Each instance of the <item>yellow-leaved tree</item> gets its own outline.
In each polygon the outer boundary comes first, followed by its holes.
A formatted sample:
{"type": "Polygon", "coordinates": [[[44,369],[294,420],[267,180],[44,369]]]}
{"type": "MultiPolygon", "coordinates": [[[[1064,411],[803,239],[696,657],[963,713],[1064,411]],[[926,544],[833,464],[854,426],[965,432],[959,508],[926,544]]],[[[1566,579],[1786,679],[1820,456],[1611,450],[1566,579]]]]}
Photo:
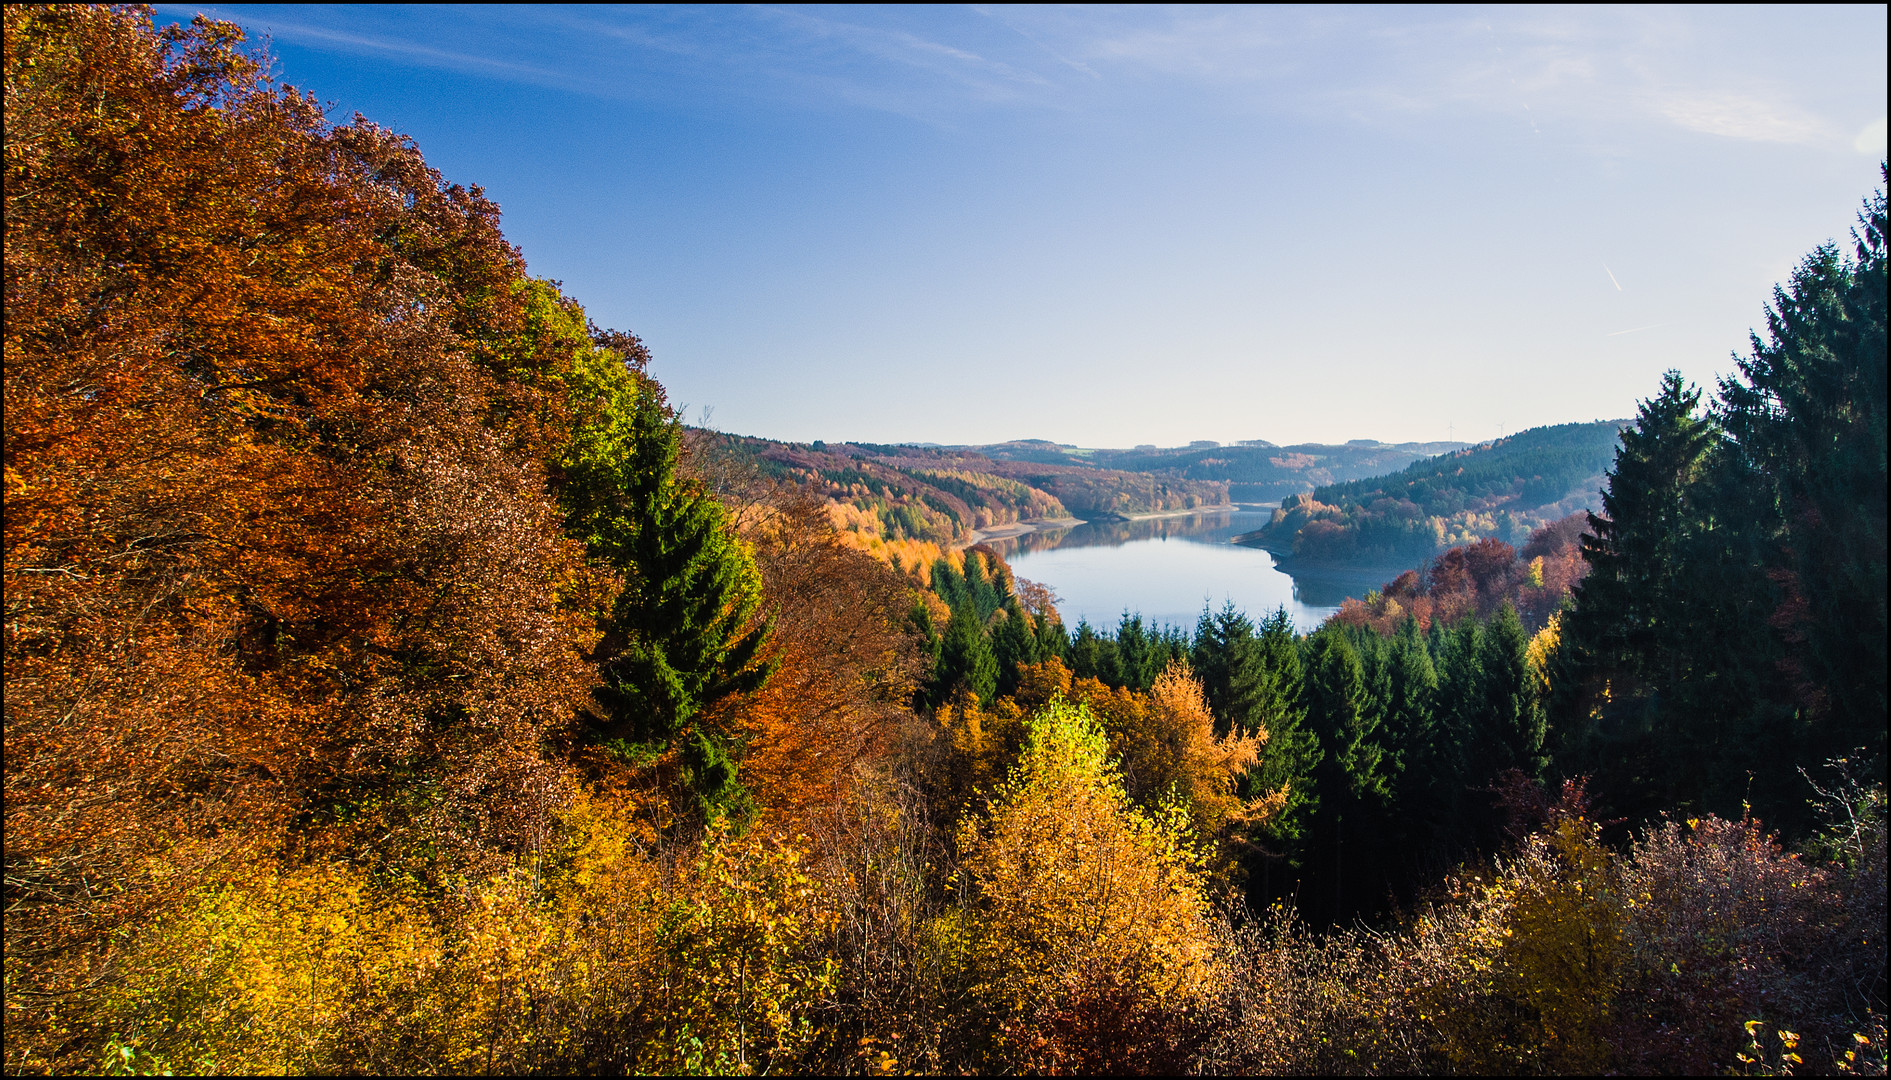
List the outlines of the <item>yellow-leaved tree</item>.
{"type": "Polygon", "coordinates": [[[1107,739],[1091,710],[1058,697],[1027,720],[1024,751],[985,815],[966,821],[958,838],[971,906],[963,925],[963,956],[972,994],[992,1013],[995,1065],[1034,1070],[1164,1069],[1179,1062],[1194,1007],[1214,991],[1221,977],[1199,854],[1191,843],[1187,809],[1177,801],[1151,814],[1133,804],[1109,760],[1107,739]]]}

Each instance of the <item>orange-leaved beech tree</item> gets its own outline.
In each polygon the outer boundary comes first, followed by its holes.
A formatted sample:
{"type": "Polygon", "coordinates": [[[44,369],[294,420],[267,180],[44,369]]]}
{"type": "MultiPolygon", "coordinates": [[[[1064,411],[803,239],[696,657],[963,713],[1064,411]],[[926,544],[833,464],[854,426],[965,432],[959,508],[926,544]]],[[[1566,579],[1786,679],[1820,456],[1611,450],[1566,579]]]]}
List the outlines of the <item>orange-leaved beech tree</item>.
{"type": "Polygon", "coordinates": [[[768,598],[777,607],[767,654],[774,674],[760,691],[729,700],[724,722],[744,746],[743,768],[759,802],[773,813],[777,827],[815,826],[841,804],[861,768],[885,757],[904,718],[920,676],[919,653],[907,623],[912,596],[904,575],[847,543],[835,532],[820,500],[798,491],[777,496],[744,530],[744,538],[751,543],[768,598]]]}
{"type": "Polygon", "coordinates": [[[592,679],[582,656],[618,587],[610,573],[588,567],[548,492],[543,464],[568,440],[566,380],[576,344],[537,326],[562,304],[549,287],[532,284],[483,194],[444,183],[408,141],[363,120],[331,126],[312,97],[271,82],[234,27],[205,20],[161,32],[136,8],[6,9],[5,668],[8,1067],[47,1067],[73,1042],[56,1015],[109,975],[119,929],[165,909],[223,857],[275,843],[287,822],[329,822],[331,842],[374,835],[373,856],[466,873],[533,846],[566,781],[541,752],[547,728],[570,714],[592,679]]]}

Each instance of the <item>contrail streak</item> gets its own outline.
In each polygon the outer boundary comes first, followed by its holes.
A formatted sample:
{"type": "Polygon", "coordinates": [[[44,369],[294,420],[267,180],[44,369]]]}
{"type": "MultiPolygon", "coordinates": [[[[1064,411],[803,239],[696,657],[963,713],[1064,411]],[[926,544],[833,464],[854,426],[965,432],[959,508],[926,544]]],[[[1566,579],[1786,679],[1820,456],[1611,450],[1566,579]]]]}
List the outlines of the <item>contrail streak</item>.
{"type": "Polygon", "coordinates": [[[1664,324],[1651,324],[1646,326],[1608,333],[1604,336],[1619,336],[1639,332],[1648,329],[1656,328],[1664,324]]]}
{"type": "Polygon", "coordinates": [[[1607,273],[1613,285],[1614,284],[1618,291],[1623,291],[1619,283],[1615,278],[1611,270],[1604,264],[1605,273],[1607,273]]]}

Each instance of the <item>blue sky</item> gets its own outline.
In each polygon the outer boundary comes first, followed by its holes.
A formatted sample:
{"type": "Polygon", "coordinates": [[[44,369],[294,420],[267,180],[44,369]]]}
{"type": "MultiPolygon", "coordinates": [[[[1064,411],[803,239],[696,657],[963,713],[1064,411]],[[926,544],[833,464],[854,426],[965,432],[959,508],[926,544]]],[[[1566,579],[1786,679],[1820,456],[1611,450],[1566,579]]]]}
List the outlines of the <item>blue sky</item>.
{"type": "Polygon", "coordinates": [[[161,21],[203,11],[268,36],[283,80],[412,137],[449,180],[485,186],[535,274],[560,280],[600,323],[642,334],[673,399],[724,430],[798,440],[982,442],[1030,436],[1099,447],[1215,440],[1482,439],[1533,425],[1629,415],[1668,366],[1704,383],[1729,370],[1776,282],[1817,242],[1845,236],[1886,152],[1886,8],[1838,8],[505,8],[160,5],[161,21]]]}

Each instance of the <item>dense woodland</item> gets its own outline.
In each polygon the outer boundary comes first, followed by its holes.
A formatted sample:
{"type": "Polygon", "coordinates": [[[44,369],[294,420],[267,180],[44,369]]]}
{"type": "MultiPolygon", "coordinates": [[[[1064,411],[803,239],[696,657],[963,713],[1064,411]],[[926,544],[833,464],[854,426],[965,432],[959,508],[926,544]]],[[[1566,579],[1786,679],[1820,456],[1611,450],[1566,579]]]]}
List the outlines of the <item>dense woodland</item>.
{"type": "Polygon", "coordinates": [[[1420,560],[1446,547],[1489,537],[1519,545],[1537,528],[1591,506],[1612,459],[1624,421],[1538,427],[1493,442],[1416,462],[1395,474],[1328,485],[1284,498],[1272,521],[1253,539],[1282,554],[1317,562],[1349,562],[1376,565],[1420,560]]]}
{"type": "Polygon", "coordinates": [[[1304,635],[1280,612],[1205,611],[1195,627],[1065,627],[1045,589],[1017,580],[991,549],[932,543],[898,552],[899,511],[966,490],[1008,493],[1020,515],[1072,504],[1001,463],[968,469],[899,447],[758,452],[680,424],[634,335],[600,328],[503,239],[496,205],[430,170],[412,142],[361,117],[337,125],[220,22],[157,30],[144,8],[6,8],[5,639],[5,1053],[8,1072],[1489,1072],[1885,1072],[1885,195],[1868,199],[1852,244],[1815,250],[1771,300],[1765,329],[1710,401],[1672,375],[1652,392],[1607,464],[1602,512],[1451,547],[1304,635]],[[897,532],[850,530],[845,505],[897,532]]]}

